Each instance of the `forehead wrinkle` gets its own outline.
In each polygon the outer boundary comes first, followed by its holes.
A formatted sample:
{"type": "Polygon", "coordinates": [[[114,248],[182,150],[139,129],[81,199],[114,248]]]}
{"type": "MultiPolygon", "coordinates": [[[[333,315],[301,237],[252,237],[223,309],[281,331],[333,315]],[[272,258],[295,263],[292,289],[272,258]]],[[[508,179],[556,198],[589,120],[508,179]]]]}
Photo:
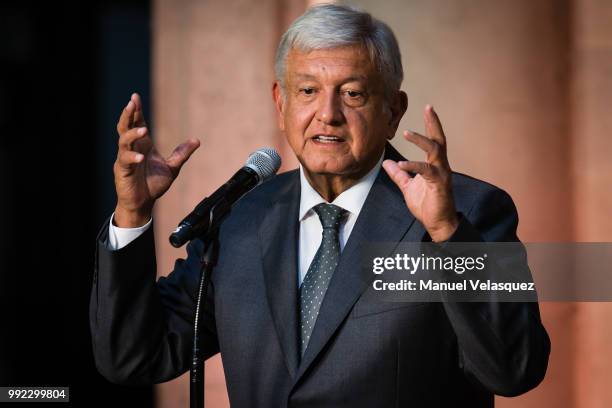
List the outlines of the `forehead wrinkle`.
{"type": "MultiPolygon", "coordinates": [[[[341,83],[356,82],[367,82],[369,78],[365,75],[351,75],[350,77],[344,78],[340,81],[341,83]]],[[[304,73],[296,73],[295,72],[294,77],[299,80],[318,80],[318,77],[315,75],[304,73]]]]}
{"type": "Polygon", "coordinates": [[[316,64],[317,65],[346,66],[354,68],[362,68],[366,65],[372,65],[371,57],[359,46],[349,46],[345,47],[337,47],[326,49],[318,49],[307,51],[292,48],[287,56],[287,65],[293,65],[301,60],[316,64]]]}

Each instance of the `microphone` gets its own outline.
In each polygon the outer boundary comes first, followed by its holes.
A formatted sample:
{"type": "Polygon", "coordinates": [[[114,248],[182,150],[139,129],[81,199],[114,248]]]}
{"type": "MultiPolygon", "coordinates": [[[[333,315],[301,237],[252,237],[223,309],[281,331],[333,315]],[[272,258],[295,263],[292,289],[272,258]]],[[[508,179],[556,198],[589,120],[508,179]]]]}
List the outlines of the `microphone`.
{"type": "Polygon", "coordinates": [[[169,240],[172,246],[178,248],[194,238],[215,229],[229,212],[233,204],[254,187],[276,174],[281,164],[281,159],[278,153],[272,148],[264,147],[252,153],[248,158],[244,166],[233,175],[230,180],[220,187],[210,196],[203,199],[188,216],[181,221],[175,231],[170,235],[169,240]]]}

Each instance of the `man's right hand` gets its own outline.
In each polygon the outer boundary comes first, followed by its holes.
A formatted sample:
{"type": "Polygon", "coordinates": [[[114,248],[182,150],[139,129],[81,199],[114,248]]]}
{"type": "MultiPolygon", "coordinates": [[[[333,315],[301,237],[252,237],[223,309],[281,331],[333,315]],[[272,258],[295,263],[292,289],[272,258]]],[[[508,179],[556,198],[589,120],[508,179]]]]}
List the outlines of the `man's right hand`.
{"type": "Polygon", "coordinates": [[[134,228],[146,224],[151,217],[152,210],[155,200],[161,196],[167,191],[178,174],[182,166],[199,146],[200,142],[196,139],[191,139],[177,146],[169,157],[163,158],[156,149],[153,144],[145,122],[140,98],[138,94],[134,93],[121,115],[117,124],[117,129],[119,136],[117,158],[113,167],[117,200],[114,218],[115,225],[124,228],[134,228]]]}

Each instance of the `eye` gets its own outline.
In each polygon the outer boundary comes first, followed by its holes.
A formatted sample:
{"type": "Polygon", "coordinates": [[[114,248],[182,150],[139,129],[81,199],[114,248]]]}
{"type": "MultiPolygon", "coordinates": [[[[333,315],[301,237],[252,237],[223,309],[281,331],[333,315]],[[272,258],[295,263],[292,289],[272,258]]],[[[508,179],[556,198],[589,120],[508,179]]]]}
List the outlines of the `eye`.
{"type": "Polygon", "coordinates": [[[314,88],[311,88],[308,87],[304,88],[300,88],[299,92],[304,95],[313,95],[315,92],[314,88]]]}
{"type": "Polygon", "coordinates": [[[351,89],[342,91],[343,98],[345,102],[348,106],[356,107],[364,105],[366,101],[366,93],[364,92],[351,89]]]}

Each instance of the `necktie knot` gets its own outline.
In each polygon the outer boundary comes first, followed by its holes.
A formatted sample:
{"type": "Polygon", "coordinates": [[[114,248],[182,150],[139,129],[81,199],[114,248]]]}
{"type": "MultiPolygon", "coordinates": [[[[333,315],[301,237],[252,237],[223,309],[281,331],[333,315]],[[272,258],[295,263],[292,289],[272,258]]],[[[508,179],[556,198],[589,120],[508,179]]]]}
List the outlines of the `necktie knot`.
{"type": "Polygon", "coordinates": [[[333,229],[338,232],[343,216],[348,212],[340,207],[333,204],[321,203],[312,208],[318,215],[324,230],[325,229],[333,229]]]}

